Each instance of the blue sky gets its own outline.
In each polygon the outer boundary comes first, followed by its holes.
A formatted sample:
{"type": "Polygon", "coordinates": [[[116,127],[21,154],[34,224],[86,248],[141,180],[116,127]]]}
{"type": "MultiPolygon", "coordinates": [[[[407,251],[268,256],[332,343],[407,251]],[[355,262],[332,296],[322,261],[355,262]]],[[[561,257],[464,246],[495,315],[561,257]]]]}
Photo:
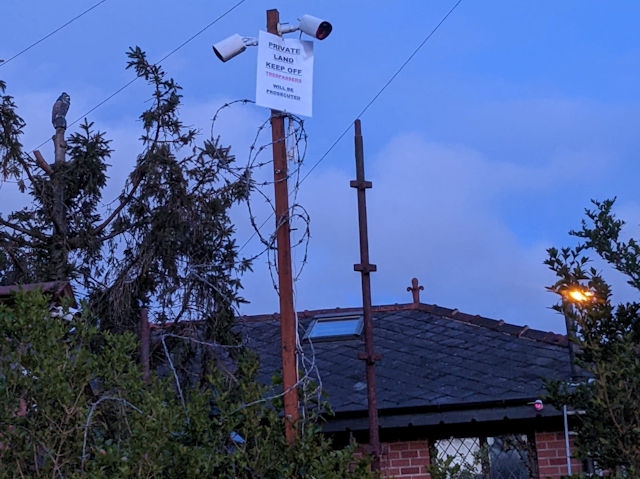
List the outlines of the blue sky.
{"type": "MultiPolygon", "coordinates": [[[[544,288],[555,280],[543,265],[546,247],[572,244],[567,230],[578,227],[588,200],[618,196],[617,212],[629,222],[631,234],[640,220],[637,192],[640,104],[640,41],[635,23],[640,16],[640,3],[634,1],[544,0],[529,2],[464,0],[362,116],[367,178],[374,184],[367,192],[371,261],[379,268],[372,276],[373,304],[410,303],[406,288],[414,276],[425,286],[421,301],[546,330],[563,331],[564,320],[548,308],[556,301],[544,288]]],[[[106,0],[50,37],[0,67],[0,73],[28,125],[23,142],[30,151],[38,146],[47,159],[52,157],[50,107],[62,90],[73,98],[67,120],[79,119],[131,80],[134,73],[125,70],[127,47],[138,45],[157,61],[193,37],[162,63],[165,69],[184,89],[183,119],[209,136],[213,114],[224,102],[255,96],[256,48],[223,64],[212,54],[211,45],[234,32],[253,37],[265,26],[265,8],[278,8],[282,22],[293,22],[304,12],[328,19],[335,27],[328,39],[315,43],[313,118],[304,119],[309,141],[297,200],[312,216],[308,261],[295,285],[297,310],[360,305],[360,278],[352,266],[359,262],[356,197],[348,182],[355,178],[352,122],[453,6],[454,0],[386,2],[318,0],[302,7],[300,2],[282,1],[272,4],[247,0],[215,22],[239,1],[191,1],[183,8],[174,2],[106,0]]],[[[150,91],[137,81],[86,116],[114,140],[109,199],[116,197],[139,149],[140,115],[150,91]]],[[[31,2],[3,0],[0,59],[8,59],[94,5],[99,1],[31,2]]],[[[224,110],[214,128],[242,163],[247,160],[250,142],[269,113],[263,108],[245,104],[224,110]]],[[[279,306],[265,257],[255,260],[254,273],[244,278],[247,314],[276,312],[279,306]]],[[[243,206],[234,214],[243,255],[249,256],[260,249],[248,226],[243,206]]],[[[0,208],[7,210],[21,201],[10,183],[0,187],[0,208]]],[[[254,205],[271,228],[263,199],[256,196],[254,205]]],[[[305,252],[297,250],[292,257],[298,270],[305,252]]]]}

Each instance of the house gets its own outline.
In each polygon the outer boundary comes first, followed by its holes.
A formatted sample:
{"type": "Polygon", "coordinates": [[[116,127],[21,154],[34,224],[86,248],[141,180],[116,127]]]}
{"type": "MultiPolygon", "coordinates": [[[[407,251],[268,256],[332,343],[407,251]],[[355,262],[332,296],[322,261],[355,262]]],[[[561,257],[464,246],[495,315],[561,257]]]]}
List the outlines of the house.
{"type": "MultiPolygon", "coordinates": [[[[559,478],[567,474],[569,460],[572,473],[579,472],[582,464],[570,458],[571,435],[565,435],[566,412],[539,401],[544,395],[544,379],[569,379],[571,374],[567,339],[564,335],[540,331],[421,302],[415,291],[412,303],[372,307],[374,347],[381,359],[375,363],[376,390],[381,448],[381,470],[384,476],[405,479],[429,478],[428,466],[447,459],[471,472],[464,477],[518,478],[559,478]]],[[[301,348],[300,367],[302,376],[310,375],[320,384],[335,414],[328,418],[323,430],[340,445],[354,438],[362,445],[368,443],[367,387],[364,362],[357,357],[364,350],[361,309],[349,308],[297,313],[301,348]]],[[[248,344],[260,354],[264,378],[281,369],[279,316],[275,314],[241,318],[241,328],[248,344]]]]}

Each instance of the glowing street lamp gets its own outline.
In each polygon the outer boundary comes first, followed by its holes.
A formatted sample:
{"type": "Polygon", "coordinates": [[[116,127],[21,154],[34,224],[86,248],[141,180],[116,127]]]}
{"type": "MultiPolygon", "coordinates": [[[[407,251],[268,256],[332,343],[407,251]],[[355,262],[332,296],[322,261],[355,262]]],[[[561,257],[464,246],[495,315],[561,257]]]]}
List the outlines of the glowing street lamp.
{"type": "Polygon", "coordinates": [[[575,312],[571,306],[585,306],[589,303],[594,303],[597,299],[595,292],[588,288],[579,284],[564,286],[559,292],[563,299],[562,304],[562,309],[565,319],[569,351],[571,374],[574,379],[577,375],[575,361],[575,350],[576,326],[574,317],[575,312]]]}
{"type": "MultiPolygon", "coordinates": [[[[570,310],[570,305],[584,305],[595,302],[597,299],[595,292],[584,286],[578,284],[565,287],[559,291],[563,299],[563,312],[565,319],[567,334],[570,362],[571,380],[577,380],[578,374],[575,363],[575,348],[576,328],[574,316],[574,312],[570,310]]],[[[572,470],[569,440],[568,407],[564,403],[563,408],[564,425],[565,445],[567,461],[567,471],[570,476],[572,474],[572,470]]]]}
{"type": "Polygon", "coordinates": [[[572,287],[566,291],[563,295],[569,302],[576,304],[585,303],[589,301],[593,301],[595,298],[595,293],[589,289],[578,287],[572,287]]]}

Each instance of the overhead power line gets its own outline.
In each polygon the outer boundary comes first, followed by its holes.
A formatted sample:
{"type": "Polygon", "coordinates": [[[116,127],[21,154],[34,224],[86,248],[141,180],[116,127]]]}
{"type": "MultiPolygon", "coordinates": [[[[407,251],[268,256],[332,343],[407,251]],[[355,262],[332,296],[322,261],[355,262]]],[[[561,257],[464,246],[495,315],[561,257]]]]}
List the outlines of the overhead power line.
{"type": "MultiPolygon", "coordinates": [[[[356,117],[356,119],[360,119],[404,69],[444,23],[453,13],[463,0],[458,0],[443,17],[440,21],[426,36],[410,54],[395,72],[391,76],[388,80],[364,107],[356,117]]],[[[352,129],[353,121],[345,128],[327,150],[301,179],[300,183],[304,182],[311,173],[320,163],[324,161],[329,154],[349,131],[352,129]]]]}
{"type": "MultiPolygon", "coordinates": [[[[356,118],[362,117],[392,83],[452,14],[463,1],[457,0],[451,8],[408,56],[385,83],[367,103],[358,114],[356,118]]],[[[245,2],[247,0],[240,0],[208,24],[189,37],[160,59],[157,63],[161,63],[181,49],[245,2]]],[[[319,165],[323,162],[352,127],[351,121],[329,147],[298,182],[299,187],[319,165]]],[[[106,103],[136,81],[138,76],[119,88],[75,120],[68,126],[75,124],[106,103]]],[[[108,0],[102,0],[60,27],[4,62],[5,64],[57,32],[69,24],[108,0]]],[[[36,150],[43,146],[50,139],[48,139],[33,149],[36,150]]],[[[240,249],[244,248],[255,235],[254,233],[240,249]]]]}
{"type": "MultiPolygon", "coordinates": [[[[178,46],[171,50],[164,56],[155,63],[160,64],[170,57],[207,30],[246,1],[247,0],[241,0],[233,5],[208,24],[182,42],[178,46]]],[[[71,123],[70,126],[77,123],[83,118],[87,116],[91,113],[110,100],[139,79],[136,76],[134,79],[125,84],[89,110],[71,123]]]]}
{"type": "MultiPolygon", "coordinates": [[[[159,60],[155,63],[160,64],[185,46],[226,16],[241,5],[247,1],[245,0],[240,0],[229,8],[208,24],[174,48],[159,60]]],[[[138,80],[139,77],[136,77],[123,85],[80,116],[74,121],[70,122],[68,126],[71,126],[79,122],[82,118],[86,118],[90,114],[102,106],[138,80]]],[[[32,150],[36,150],[40,148],[50,140],[48,138],[32,150]]],[[[102,2],[107,0],[102,0],[102,2]]]]}
{"type": "Polygon", "coordinates": [[[44,41],[69,25],[91,11],[108,0],[101,0],[86,10],[71,19],[65,23],[48,34],[44,36],[38,40],[17,53],[4,62],[0,61],[0,66],[4,66],[13,60],[31,49],[44,41]]]}

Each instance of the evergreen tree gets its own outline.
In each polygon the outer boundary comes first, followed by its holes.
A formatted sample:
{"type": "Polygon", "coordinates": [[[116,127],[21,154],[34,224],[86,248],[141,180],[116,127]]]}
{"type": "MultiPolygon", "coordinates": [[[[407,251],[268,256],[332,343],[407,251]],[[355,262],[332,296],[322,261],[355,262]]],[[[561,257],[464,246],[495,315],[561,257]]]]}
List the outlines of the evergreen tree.
{"type": "Polygon", "coordinates": [[[12,97],[5,94],[5,85],[1,82],[0,131],[1,174],[4,180],[14,179],[31,198],[31,205],[0,217],[0,281],[4,284],[57,280],[74,280],[89,293],[91,307],[103,327],[119,331],[135,329],[141,305],[151,305],[159,320],[199,319],[208,321],[210,336],[228,340],[233,319],[233,307],[241,301],[238,274],[250,266],[240,258],[233,237],[234,229],[228,215],[229,208],[249,194],[251,183],[249,174],[234,167],[234,156],[214,138],[196,146],[196,130],[184,127],[179,117],[180,88],[158,65],[150,64],[140,48],[131,48],[127,66],[153,88],[151,107],[142,114],[142,149],[115,206],[110,212],[102,202],[102,192],[107,182],[107,162],[112,152],[105,134],[86,121],[56,149],[56,162],[48,164],[39,157],[32,159],[24,153],[20,140],[24,121],[19,117],[12,97]]]}

